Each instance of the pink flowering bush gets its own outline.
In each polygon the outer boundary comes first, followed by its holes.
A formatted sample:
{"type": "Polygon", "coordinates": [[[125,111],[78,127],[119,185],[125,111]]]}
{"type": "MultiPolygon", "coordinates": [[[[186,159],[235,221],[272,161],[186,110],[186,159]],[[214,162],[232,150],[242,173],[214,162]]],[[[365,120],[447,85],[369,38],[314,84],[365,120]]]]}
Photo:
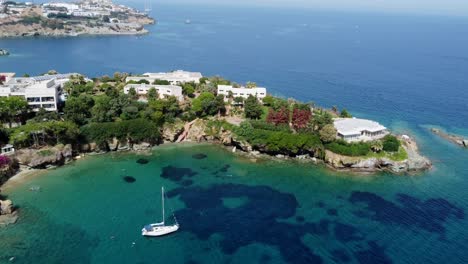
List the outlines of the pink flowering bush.
{"type": "Polygon", "coordinates": [[[10,164],[10,159],[6,156],[0,155],[0,168],[1,168],[10,164]]]}

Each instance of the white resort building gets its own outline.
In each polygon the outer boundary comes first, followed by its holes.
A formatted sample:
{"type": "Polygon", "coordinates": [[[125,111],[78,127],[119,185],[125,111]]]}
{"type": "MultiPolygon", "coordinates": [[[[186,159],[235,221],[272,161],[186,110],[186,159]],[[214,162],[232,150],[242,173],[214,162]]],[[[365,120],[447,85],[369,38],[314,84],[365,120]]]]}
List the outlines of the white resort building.
{"type": "Polygon", "coordinates": [[[152,84],[156,80],[162,80],[169,81],[171,84],[176,85],[174,84],[193,82],[198,84],[203,76],[200,72],[190,72],[179,70],[171,72],[163,73],[145,73],[140,76],[130,76],[126,78],[126,82],[133,81],[137,82],[141,80],[146,80],[152,84]]]}
{"type": "Polygon", "coordinates": [[[141,96],[146,96],[149,90],[152,88],[156,89],[157,92],[159,96],[159,98],[164,98],[168,96],[174,96],[179,100],[183,100],[182,89],[182,87],[174,85],[156,85],[148,84],[150,85],[144,84],[129,84],[124,87],[124,94],[128,94],[131,88],[135,89],[136,93],[141,96]]]}
{"type": "Polygon", "coordinates": [[[382,138],[389,133],[386,127],[383,126],[377,122],[369,120],[364,119],[352,118],[338,118],[334,120],[334,125],[337,131],[337,137],[342,139],[348,142],[370,141],[382,138]]]}
{"type": "Polygon", "coordinates": [[[266,88],[260,87],[248,88],[244,87],[236,88],[230,85],[218,85],[217,92],[219,94],[221,94],[225,96],[225,100],[227,100],[227,98],[226,97],[230,94],[228,93],[232,91],[233,97],[240,97],[247,98],[251,95],[261,100],[266,96],[266,88]]]}
{"type": "Polygon", "coordinates": [[[0,97],[20,96],[25,98],[32,110],[37,111],[41,108],[43,108],[48,111],[57,111],[57,105],[60,100],[60,94],[62,90],[62,85],[69,80],[72,75],[77,75],[72,73],[68,74],[64,74],[48,75],[32,77],[25,77],[15,78],[15,73],[0,73],[0,76],[6,76],[3,85],[0,85],[0,97]]]}

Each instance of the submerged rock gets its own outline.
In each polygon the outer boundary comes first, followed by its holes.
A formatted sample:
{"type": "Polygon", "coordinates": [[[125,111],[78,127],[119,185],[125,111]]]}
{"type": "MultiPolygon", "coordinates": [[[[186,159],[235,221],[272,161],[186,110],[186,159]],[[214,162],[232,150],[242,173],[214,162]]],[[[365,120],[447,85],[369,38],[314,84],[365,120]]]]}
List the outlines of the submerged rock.
{"type": "Polygon", "coordinates": [[[137,180],[133,177],[131,176],[124,176],[123,178],[125,182],[129,183],[133,183],[137,180]]]}
{"type": "Polygon", "coordinates": [[[197,159],[203,159],[207,158],[207,155],[203,153],[199,153],[192,155],[192,158],[197,159]]]}
{"type": "Polygon", "coordinates": [[[138,159],[136,162],[139,164],[145,164],[149,163],[149,160],[141,158],[142,159],[138,159]]]}

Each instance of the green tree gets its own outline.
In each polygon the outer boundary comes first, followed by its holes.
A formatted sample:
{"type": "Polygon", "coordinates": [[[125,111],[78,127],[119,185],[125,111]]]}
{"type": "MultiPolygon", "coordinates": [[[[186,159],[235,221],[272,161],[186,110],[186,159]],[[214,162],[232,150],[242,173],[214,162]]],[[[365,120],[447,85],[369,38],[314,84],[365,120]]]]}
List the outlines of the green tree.
{"type": "Polygon", "coordinates": [[[396,152],[398,151],[401,144],[400,142],[395,136],[391,135],[387,135],[382,139],[383,143],[383,150],[385,151],[392,152],[396,152]]]}
{"type": "Polygon", "coordinates": [[[342,109],[340,115],[340,117],[345,118],[351,118],[352,116],[346,109],[342,109]]]}
{"type": "Polygon", "coordinates": [[[262,99],[264,105],[268,106],[272,106],[274,104],[275,100],[275,98],[274,97],[270,95],[266,95],[263,99],[263,101],[262,99]]]}
{"type": "Polygon", "coordinates": [[[323,110],[316,110],[318,111],[314,111],[313,115],[310,121],[310,127],[311,127],[313,131],[318,131],[322,129],[325,125],[331,124],[333,123],[333,119],[332,115],[328,112],[323,110]]]}
{"type": "Polygon", "coordinates": [[[207,92],[203,92],[196,98],[192,101],[192,109],[196,114],[198,116],[203,117],[209,115],[213,115],[217,113],[218,111],[218,102],[215,97],[214,94],[207,92]]]}
{"type": "Polygon", "coordinates": [[[153,87],[148,90],[148,92],[147,97],[148,101],[157,100],[159,97],[157,90],[153,87]]]}
{"type": "Polygon", "coordinates": [[[239,96],[237,98],[236,96],[233,100],[236,106],[237,105],[243,105],[244,101],[244,98],[239,96]]]}
{"type": "Polygon", "coordinates": [[[28,105],[26,101],[23,97],[15,96],[8,97],[0,97],[0,117],[3,122],[8,122],[10,129],[13,122],[22,122],[28,110],[28,105]]]}
{"type": "Polygon", "coordinates": [[[79,125],[82,125],[86,123],[87,119],[91,117],[91,110],[94,105],[94,99],[88,95],[83,94],[77,97],[72,97],[67,100],[64,107],[65,119],[73,122],[79,125]]]}
{"type": "Polygon", "coordinates": [[[184,95],[188,96],[193,98],[194,96],[195,89],[193,84],[191,83],[186,83],[182,85],[182,89],[183,89],[182,91],[184,95]]]}
{"type": "Polygon", "coordinates": [[[378,153],[382,151],[383,149],[383,145],[382,141],[378,140],[371,142],[371,145],[370,146],[372,151],[378,153]]]}
{"type": "Polygon", "coordinates": [[[261,116],[263,112],[262,107],[257,98],[251,95],[245,100],[244,105],[244,112],[246,117],[248,118],[255,119],[259,119],[261,116]]]}
{"type": "Polygon", "coordinates": [[[129,89],[129,93],[128,93],[130,97],[131,98],[135,100],[139,98],[138,97],[135,87],[134,89],[133,87],[129,89]]]}
{"type": "Polygon", "coordinates": [[[328,124],[324,126],[323,127],[319,132],[320,138],[322,142],[327,143],[334,141],[336,139],[337,131],[333,125],[332,124],[328,124]]]}
{"type": "Polygon", "coordinates": [[[253,88],[257,87],[257,84],[254,82],[250,82],[250,81],[246,83],[246,88],[253,88]]]}
{"type": "Polygon", "coordinates": [[[109,96],[105,95],[94,97],[95,101],[94,105],[91,110],[92,120],[94,122],[109,122],[113,121],[113,118],[111,110],[111,99],[109,96]]]}

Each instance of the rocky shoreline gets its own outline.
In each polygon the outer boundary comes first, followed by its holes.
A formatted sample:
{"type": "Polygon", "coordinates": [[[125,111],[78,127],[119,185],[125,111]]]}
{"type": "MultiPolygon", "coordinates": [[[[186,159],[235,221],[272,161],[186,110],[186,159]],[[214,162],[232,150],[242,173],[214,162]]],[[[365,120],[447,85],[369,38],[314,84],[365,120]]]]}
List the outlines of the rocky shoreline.
{"type": "MultiPolygon", "coordinates": [[[[86,155],[96,155],[115,151],[150,152],[156,145],[177,144],[187,142],[216,144],[224,147],[234,153],[248,158],[252,161],[262,158],[277,160],[294,160],[316,164],[323,164],[332,170],[365,174],[372,174],[382,172],[387,172],[395,174],[412,174],[430,169],[432,165],[430,161],[419,153],[417,145],[413,139],[405,137],[403,146],[408,154],[408,159],[396,161],[387,158],[363,157],[352,157],[340,155],[327,150],[323,159],[310,154],[291,156],[280,154],[268,153],[259,149],[255,149],[247,142],[237,137],[232,131],[222,128],[216,133],[206,133],[210,130],[206,120],[197,119],[189,123],[166,126],[163,131],[163,141],[158,144],[152,144],[145,142],[134,143],[127,141],[121,141],[115,138],[111,141],[99,145],[94,142],[76,145],[59,145],[51,147],[36,149],[20,149],[14,155],[16,165],[4,170],[1,184],[19,172],[23,172],[29,169],[46,169],[61,166],[86,155]]],[[[18,216],[10,200],[0,201],[2,208],[0,222],[0,227],[16,222],[18,216]]]]}

